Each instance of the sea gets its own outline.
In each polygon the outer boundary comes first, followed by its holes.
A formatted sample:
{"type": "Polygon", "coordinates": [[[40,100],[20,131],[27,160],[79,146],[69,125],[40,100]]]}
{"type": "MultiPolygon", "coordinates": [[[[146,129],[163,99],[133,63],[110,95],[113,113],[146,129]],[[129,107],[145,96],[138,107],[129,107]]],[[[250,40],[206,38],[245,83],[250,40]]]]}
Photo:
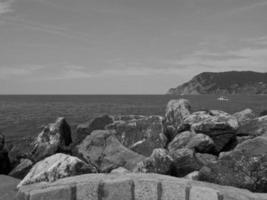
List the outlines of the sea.
{"type": "Polygon", "coordinates": [[[6,137],[10,141],[25,137],[37,135],[41,130],[44,125],[54,122],[57,117],[65,117],[67,121],[71,126],[74,132],[77,124],[85,122],[103,114],[118,115],[136,114],[141,115],[164,115],[166,106],[169,100],[173,99],[184,98],[188,99],[191,103],[193,110],[213,109],[217,109],[232,113],[240,111],[246,108],[252,108],[257,114],[264,110],[267,110],[267,96],[261,95],[256,96],[242,95],[227,96],[230,101],[218,101],[216,95],[204,95],[182,96],[158,95],[0,95],[0,130],[6,137]]]}

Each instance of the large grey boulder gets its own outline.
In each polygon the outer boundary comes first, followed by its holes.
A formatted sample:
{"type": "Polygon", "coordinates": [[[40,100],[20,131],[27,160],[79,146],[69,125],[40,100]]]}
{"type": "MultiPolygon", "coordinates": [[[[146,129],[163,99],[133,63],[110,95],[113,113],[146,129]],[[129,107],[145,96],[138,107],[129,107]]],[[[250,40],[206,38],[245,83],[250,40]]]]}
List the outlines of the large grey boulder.
{"type": "Polygon", "coordinates": [[[251,120],[255,118],[256,118],[256,114],[254,113],[252,109],[246,108],[248,109],[245,109],[239,112],[234,113],[233,115],[237,120],[239,124],[239,125],[243,125],[250,121],[251,120]]]}
{"type": "Polygon", "coordinates": [[[79,143],[86,137],[91,134],[92,131],[97,130],[104,130],[106,126],[113,123],[114,121],[113,117],[109,115],[104,115],[97,117],[88,122],[87,122],[77,125],[76,132],[75,136],[74,134],[73,137],[74,143],[78,144],[79,143]]]}
{"type": "Polygon", "coordinates": [[[137,163],[145,159],[145,157],[132,151],[121,144],[115,135],[114,131],[102,130],[94,131],[88,136],[77,146],[75,148],[73,153],[79,157],[80,157],[89,163],[91,163],[97,167],[100,172],[109,172],[119,167],[123,167],[130,171],[133,170],[137,163]]]}
{"type": "Polygon", "coordinates": [[[195,112],[190,115],[189,115],[184,119],[184,123],[189,124],[190,124],[193,129],[197,132],[204,133],[210,135],[214,135],[218,134],[223,131],[236,131],[239,127],[239,125],[237,119],[231,115],[225,112],[217,110],[211,110],[209,111],[201,111],[195,112]]]}
{"type": "Polygon", "coordinates": [[[72,142],[71,133],[71,129],[65,118],[61,117],[57,119],[55,123],[52,123],[45,127],[44,127],[42,131],[37,137],[34,141],[34,148],[32,152],[31,158],[36,162],[45,158],[58,152],[64,152],[72,142]]]}
{"type": "Polygon", "coordinates": [[[213,150],[215,147],[213,140],[208,136],[204,134],[199,133],[199,134],[194,133],[190,131],[186,131],[179,134],[174,138],[172,142],[169,143],[168,147],[169,151],[174,151],[178,149],[184,148],[193,149],[197,151],[195,152],[207,153],[213,150]]]}
{"type": "Polygon", "coordinates": [[[250,136],[254,137],[262,135],[267,135],[267,115],[264,116],[260,117],[259,117],[249,121],[246,123],[240,126],[237,132],[237,135],[242,136],[250,136]]]}
{"type": "Polygon", "coordinates": [[[202,166],[196,159],[194,150],[185,148],[183,148],[172,152],[170,152],[170,155],[173,159],[173,164],[172,175],[179,177],[183,177],[190,173],[194,171],[198,171],[202,166]]]}
{"type": "Polygon", "coordinates": [[[190,131],[186,131],[184,132],[183,132],[177,135],[168,145],[168,150],[170,151],[174,151],[178,149],[184,148],[196,134],[190,131]]]}
{"type": "Polygon", "coordinates": [[[191,114],[191,106],[189,101],[185,99],[179,99],[177,100],[170,100],[167,105],[166,110],[165,117],[167,125],[168,124],[170,124],[176,127],[180,126],[183,122],[184,118],[191,114]]]}
{"type": "Polygon", "coordinates": [[[155,148],[164,148],[166,145],[166,141],[163,134],[162,117],[160,116],[146,116],[148,117],[143,117],[135,119],[132,119],[124,121],[120,120],[121,121],[115,121],[114,123],[107,126],[106,129],[111,130],[115,130],[117,139],[125,146],[131,149],[136,152],[145,156],[150,156],[155,148]]]}
{"type": "Polygon", "coordinates": [[[197,153],[196,152],[195,157],[198,163],[202,165],[202,166],[206,166],[210,164],[211,163],[216,163],[218,159],[218,157],[217,156],[205,153],[197,153]]]}
{"type": "Polygon", "coordinates": [[[134,170],[135,172],[150,173],[166,174],[170,174],[171,168],[173,161],[172,157],[169,154],[168,156],[168,151],[164,149],[154,149],[154,150],[151,156],[145,159],[144,161],[140,162],[134,170]]]}
{"type": "Polygon", "coordinates": [[[256,138],[245,141],[237,146],[234,150],[229,152],[221,153],[219,158],[217,162],[211,162],[204,167],[200,171],[200,180],[203,180],[220,184],[225,185],[229,185],[237,187],[244,188],[254,191],[263,192],[267,192],[267,137],[256,137],[256,138]]]}
{"type": "Polygon", "coordinates": [[[17,187],[19,188],[22,186],[35,183],[42,182],[53,182],[61,178],[79,175],[82,174],[92,173],[96,173],[96,170],[94,166],[88,164],[81,160],[76,157],[71,156],[60,153],[59,153],[42,160],[35,164],[29,172],[20,183],[19,183],[17,187]]]}
{"type": "Polygon", "coordinates": [[[225,112],[216,110],[212,110],[210,111],[201,111],[195,112],[185,118],[184,121],[185,124],[189,124],[191,127],[191,129],[197,133],[201,133],[209,136],[214,142],[215,148],[215,152],[213,153],[218,153],[222,151],[226,151],[232,148],[233,148],[233,143],[237,142],[236,141],[236,132],[239,127],[239,125],[237,119],[231,115],[225,112]]]}
{"type": "Polygon", "coordinates": [[[163,122],[164,126],[164,133],[166,136],[168,140],[168,142],[172,141],[173,139],[177,134],[178,133],[182,131],[188,130],[190,127],[185,125],[183,122],[185,117],[187,117],[191,112],[191,106],[189,101],[185,99],[180,99],[176,100],[170,100],[167,105],[165,114],[165,118],[163,122]]]}

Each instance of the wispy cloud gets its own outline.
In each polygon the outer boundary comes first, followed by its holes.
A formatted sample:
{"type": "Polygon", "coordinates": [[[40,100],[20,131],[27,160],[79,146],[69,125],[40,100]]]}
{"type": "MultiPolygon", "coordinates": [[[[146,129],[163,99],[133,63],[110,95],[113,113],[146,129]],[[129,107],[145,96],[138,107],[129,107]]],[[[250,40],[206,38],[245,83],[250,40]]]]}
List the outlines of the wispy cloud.
{"type": "Polygon", "coordinates": [[[247,70],[266,71],[267,61],[267,48],[242,48],[237,50],[231,50],[223,52],[214,52],[205,50],[201,51],[201,50],[194,52],[192,54],[185,56],[180,59],[174,60],[172,62],[173,65],[181,66],[185,66],[188,68],[196,68],[194,69],[200,68],[203,70],[213,70],[220,71],[220,69],[227,70],[247,70]]]}
{"type": "Polygon", "coordinates": [[[0,0],[0,15],[11,12],[13,11],[11,7],[11,4],[15,1],[13,0],[0,0]]]}
{"type": "Polygon", "coordinates": [[[22,17],[15,16],[15,17],[7,16],[9,17],[2,18],[2,22],[3,21],[6,23],[14,24],[22,27],[31,29],[37,31],[45,32],[51,34],[57,35],[65,38],[79,40],[77,41],[81,41],[86,44],[92,44],[92,41],[89,34],[83,32],[75,31],[68,29],[67,28],[53,25],[38,23],[34,21],[22,18],[22,17]]]}
{"type": "Polygon", "coordinates": [[[8,79],[12,77],[20,77],[24,76],[31,75],[35,72],[43,68],[43,66],[37,65],[24,65],[20,66],[14,66],[10,67],[6,66],[1,66],[0,69],[0,79],[8,79]]]}

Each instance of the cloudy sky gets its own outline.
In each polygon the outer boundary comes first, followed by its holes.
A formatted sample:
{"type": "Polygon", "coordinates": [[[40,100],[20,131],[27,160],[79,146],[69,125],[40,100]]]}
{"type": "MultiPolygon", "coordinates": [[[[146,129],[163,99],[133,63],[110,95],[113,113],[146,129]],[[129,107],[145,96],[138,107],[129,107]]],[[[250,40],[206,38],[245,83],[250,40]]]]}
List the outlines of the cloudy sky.
{"type": "Polygon", "coordinates": [[[158,94],[165,93],[168,89],[188,80],[198,73],[205,71],[249,70],[267,72],[267,0],[0,0],[0,94],[7,94],[158,94]]]}

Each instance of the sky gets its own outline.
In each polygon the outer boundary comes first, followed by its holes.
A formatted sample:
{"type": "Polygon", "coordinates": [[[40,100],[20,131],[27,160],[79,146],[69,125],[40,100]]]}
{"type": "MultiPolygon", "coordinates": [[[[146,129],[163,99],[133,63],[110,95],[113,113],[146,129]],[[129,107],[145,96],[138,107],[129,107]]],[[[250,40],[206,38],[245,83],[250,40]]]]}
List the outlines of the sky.
{"type": "Polygon", "coordinates": [[[198,73],[206,71],[217,72],[233,70],[249,70],[263,72],[267,72],[267,0],[74,0],[0,0],[0,94],[164,94],[169,89],[189,80],[198,73]]]}

